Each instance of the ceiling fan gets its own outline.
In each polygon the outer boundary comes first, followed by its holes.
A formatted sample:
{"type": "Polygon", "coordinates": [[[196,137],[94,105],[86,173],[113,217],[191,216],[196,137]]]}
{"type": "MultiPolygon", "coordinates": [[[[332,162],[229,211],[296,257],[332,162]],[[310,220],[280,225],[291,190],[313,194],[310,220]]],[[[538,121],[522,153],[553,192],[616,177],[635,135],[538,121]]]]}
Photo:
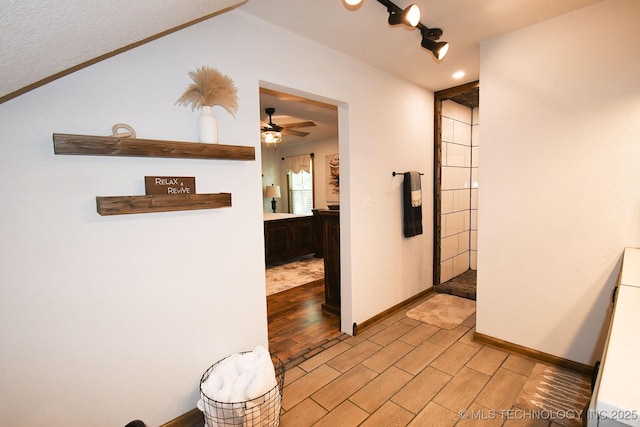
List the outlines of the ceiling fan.
{"type": "Polygon", "coordinates": [[[306,136],[310,133],[293,129],[296,128],[300,128],[316,126],[316,123],[310,120],[298,122],[279,125],[272,122],[272,116],[275,112],[275,108],[271,107],[265,109],[266,114],[269,116],[269,123],[262,123],[261,132],[280,132],[284,134],[292,135],[302,137],[306,136]]]}

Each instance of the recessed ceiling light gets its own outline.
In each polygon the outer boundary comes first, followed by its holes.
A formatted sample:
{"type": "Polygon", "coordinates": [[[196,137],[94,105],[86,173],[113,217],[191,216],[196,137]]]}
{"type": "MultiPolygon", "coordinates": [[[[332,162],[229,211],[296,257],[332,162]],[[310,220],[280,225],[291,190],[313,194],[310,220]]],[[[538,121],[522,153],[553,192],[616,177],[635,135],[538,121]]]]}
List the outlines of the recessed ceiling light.
{"type": "Polygon", "coordinates": [[[465,72],[463,71],[457,71],[451,76],[455,79],[459,79],[465,76],[465,72]]]}

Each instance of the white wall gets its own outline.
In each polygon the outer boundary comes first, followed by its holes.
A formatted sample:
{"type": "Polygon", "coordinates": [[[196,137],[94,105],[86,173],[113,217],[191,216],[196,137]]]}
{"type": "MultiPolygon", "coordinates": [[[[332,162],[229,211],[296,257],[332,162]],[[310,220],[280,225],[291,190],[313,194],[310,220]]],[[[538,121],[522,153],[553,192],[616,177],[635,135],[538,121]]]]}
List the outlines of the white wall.
{"type": "Polygon", "coordinates": [[[196,140],[196,113],[173,104],[189,83],[187,72],[206,63],[231,76],[239,89],[239,112],[235,120],[218,106],[221,143],[259,146],[259,81],[267,81],[339,101],[342,188],[343,328],[350,331],[353,322],[360,322],[431,286],[431,206],[424,206],[425,235],[402,239],[400,194],[401,178],[392,178],[390,171],[416,169],[425,172],[423,188],[431,188],[433,94],[234,10],[78,72],[0,105],[0,199],[3,203],[0,225],[0,361],[0,425],[123,425],[136,417],[156,426],[195,407],[200,376],[210,364],[231,353],[267,343],[267,329],[263,254],[260,149],[255,162],[208,160],[71,156],[54,156],[51,137],[52,132],[107,135],[116,121],[130,123],[142,138],[196,140]],[[232,192],[233,207],[225,209],[102,217],[95,212],[95,196],[144,194],[144,175],[195,175],[198,192],[232,192]],[[373,208],[362,208],[362,195],[371,195],[373,208]],[[394,126],[379,126],[382,104],[386,122],[394,126]],[[255,40],[269,41],[270,49],[255,40]]]}
{"type": "MultiPolygon", "coordinates": [[[[284,192],[286,181],[282,180],[280,169],[280,164],[279,160],[282,156],[280,152],[271,148],[270,150],[262,149],[261,158],[262,184],[263,212],[272,212],[271,199],[265,197],[266,186],[273,185],[280,186],[282,194],[284,192]]],[[[286,212],[286,205],[281,197],[281,199],[276,199],[276,212],[286,212]]]]}
{"type": "Polygon", "coordinates": [[[478,282],[477,332],[582,363],[591,364],[599,357],[609,304],[624,246],[640,246],[640,170],[638,166],[640,135],[640,44],[640,2],[633,0],[609,0],[485,42],[481,46],[482,165],[481,176],[483,188],[479,203],[478,282]]]}

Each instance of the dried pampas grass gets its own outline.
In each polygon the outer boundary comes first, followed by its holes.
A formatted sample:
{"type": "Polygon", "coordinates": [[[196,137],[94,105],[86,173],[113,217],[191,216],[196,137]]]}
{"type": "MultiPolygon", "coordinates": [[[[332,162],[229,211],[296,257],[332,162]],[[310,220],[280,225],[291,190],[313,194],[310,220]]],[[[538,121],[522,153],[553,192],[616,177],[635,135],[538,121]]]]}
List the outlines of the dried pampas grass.
{"type": "Polygon", "coordinates": [[[232,79],[216,70],[206,66],[204,66],[188,73],[194,83],[190,84],[185,92],[175,103],[184,106],[191,106],[192,110],[198,109],[204,106],[213,106],[217,105],[221,106],[235,118],[238,105],[237,90],[232,79]]]}

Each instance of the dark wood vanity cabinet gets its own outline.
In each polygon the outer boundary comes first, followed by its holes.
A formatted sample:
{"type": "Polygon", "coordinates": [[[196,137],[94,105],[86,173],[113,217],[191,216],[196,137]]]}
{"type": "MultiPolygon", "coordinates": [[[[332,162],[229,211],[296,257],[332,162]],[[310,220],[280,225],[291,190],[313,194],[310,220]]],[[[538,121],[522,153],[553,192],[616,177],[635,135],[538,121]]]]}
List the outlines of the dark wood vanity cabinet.
{"type": "Polygon", "coordinates": [[[325,276],[325,304],[323,304],[323,310],[338,315],[340,314],[341,294],[340,277],[340,232],[339,211],[335,210],[318,210],[317,214],[322,225],[322,236],[325,276]]]}
{"type": "Polygon", "coordinates": [[[323,239],[323,227],[322,218],[319,214],[320,210],[318,209],[313,209],[312,211],[314,223],[314,242],[315,250],[314,257],[319,258],[324,258],[323,239]]]}
{"type": "Polygon", "coordinates": [[[269,265],[290,260],[314,253],[314,221],[312,216],[307,216],[303,217],[297,217],[264,221],[265,257],[266,264],[269,265]]]}

